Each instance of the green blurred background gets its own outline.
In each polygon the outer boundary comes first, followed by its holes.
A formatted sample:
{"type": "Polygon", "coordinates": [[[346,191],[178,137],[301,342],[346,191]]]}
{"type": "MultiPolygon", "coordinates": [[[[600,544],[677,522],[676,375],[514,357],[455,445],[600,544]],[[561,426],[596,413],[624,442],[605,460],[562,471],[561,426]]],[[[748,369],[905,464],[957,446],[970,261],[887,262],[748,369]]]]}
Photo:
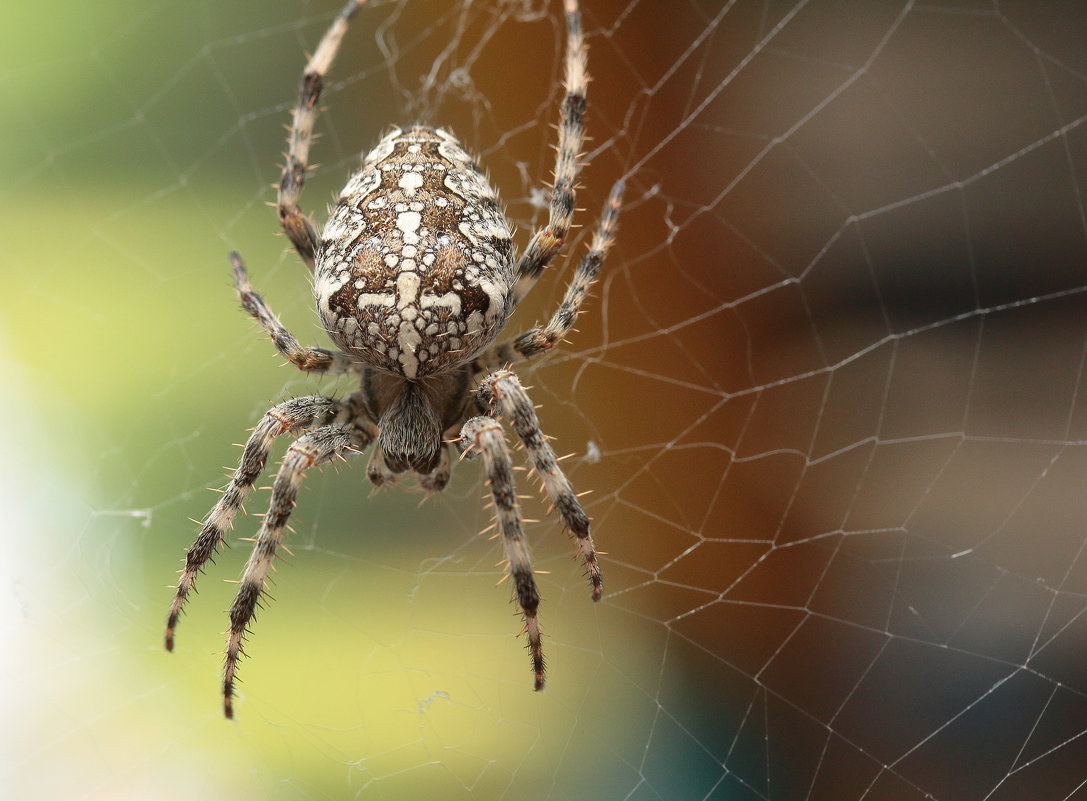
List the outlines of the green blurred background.
{"type": "MultiPolygon", "coordinates": [[[[302,64],[340,2],[11,2],[5,7],[0,53],[4,148],[0,148],[0,334],[4,551],[0,564],[0,646],[4,705],[2,784],[17,799],[922,799],[1075,797],[1087,776],[1087,569],[1085,565],[1087,230],[1087,67],[1083,10],[1055,2],[657,2],[583,0],[591,50],[590,135],[580,220],[589,227],[615,178],[629,180],[620,241],[572,342],[525,375],[546,427],[586,500],[605,559],[606,599],[594,606],[567,539],[538,498],[524,502],[543,591],[549,686],[535,694],[495,544],[479,534],[489,523],[477,464],[461,464],[448,491],[422,505],[419,492],[371,492],[360,462],[308,476],[273,595],[250,640],[236,722],[222,720],[218,688],[226,610],[266,493],[257,493],[232,545],[203,577],[171,655],[160,644],[173,573],[248,429],[271,404],[298,394],[349,392],[348,383],[296,375],[237,307],[225,254],[239,249],[270,305],[301,339],[323,344],[305,271],[277,231],[272,187],[302,64]]],[[[378,0],[358,15],[333,72],[303,205],[319,219],[359,158],[391,122],[446,124],[482,157],[524,240],[542,217],[564,36],[557,2],[378,0]]],[[[566,273],[557,268],[516,313],[511,329],[530,327],[557,303],[566,273]]]]}

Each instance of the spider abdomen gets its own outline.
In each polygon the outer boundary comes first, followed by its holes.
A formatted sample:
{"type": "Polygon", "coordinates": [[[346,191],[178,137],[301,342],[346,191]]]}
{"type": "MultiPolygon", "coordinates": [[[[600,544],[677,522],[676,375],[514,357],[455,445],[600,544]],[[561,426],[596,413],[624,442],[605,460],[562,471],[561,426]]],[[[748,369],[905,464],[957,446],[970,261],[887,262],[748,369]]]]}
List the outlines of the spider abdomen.
{"type": "Polygon", "coordinates": [[[494,340],[512,310],[515,279],[510,228],[496,194],[479,168],[451,134],[443,130],[417,126],[405,131],[394,129],[367,155],[344,189],[324,229],[315,267],[315,293],[323,325],[337,345],[375,367],[413,379],[447,371],[473,359],[494,340]]]}

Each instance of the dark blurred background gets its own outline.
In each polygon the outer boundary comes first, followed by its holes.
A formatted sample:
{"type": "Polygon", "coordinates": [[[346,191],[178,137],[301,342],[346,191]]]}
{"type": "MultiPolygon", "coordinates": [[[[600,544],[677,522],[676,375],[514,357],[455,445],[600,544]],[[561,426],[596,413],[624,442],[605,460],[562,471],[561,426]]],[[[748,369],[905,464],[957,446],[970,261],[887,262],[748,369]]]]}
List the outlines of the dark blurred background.
{"type": "MultiPolygon", "coordinates": [[[[0,90],[4,113],[0,227],[4,549],[0,572],[5,757],[0,780],[19,799],[419,799],[1076,799],[1087,779],[1087,635],[1085,630],[1087,230],[1084,122],[1087,118],[1087,15],[1078,4],[968,0],[767,2],[582,0],[590,51],[589,147],[573,253],[581,252],[613,180],[629,183],[619,242],[569,345],[523,373],[577,490],[583,490],[605,560],[606,598],[594,606],[566,535],[538,498],[524,501],[541,587],[550,685],[535,695],[495,544],[477,533],[489,524],[478,465],[461,464],[447,493],[420,506],[419,492],[370,492],[361,461],[309,475],[270,603],[250,640],[236,722],[222,720],[217,692],[226,609],[268,493],[257,493],[229,548],[202,579],[171,656],[160,647],[173,572],[247,433],[267,406],[291,396],[352,388],[295,374],[236,306],[225,253],[243,252],[257,288],[299,337],[323,345],[305,270],[277,231],[272,188],[301,69],[340,2],[12,2],[0,35],[0,90]]],[[[331,75],[303,206],[318,217],[386,126],[420,121],[451,127],[488,168],[524,241],[544,218],[565,35],[558,0],[378,1],[359,13],[331,75]]],[[[557,264],[515,315],[514,333],[551,313],[571,269],[557,264]]]]}

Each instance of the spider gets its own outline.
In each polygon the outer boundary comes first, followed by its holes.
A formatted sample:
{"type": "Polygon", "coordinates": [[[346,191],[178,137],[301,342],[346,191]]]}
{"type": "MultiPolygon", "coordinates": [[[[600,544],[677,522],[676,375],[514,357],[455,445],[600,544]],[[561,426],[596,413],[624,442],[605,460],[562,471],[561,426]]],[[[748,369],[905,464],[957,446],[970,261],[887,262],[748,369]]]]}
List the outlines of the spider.
{"type": "Polygon", "coordinates": [[[537,612],[540,601],[514,487],[512,462],[499,419],[507,420],[525,447],[531,466],[576,543],[597,601],[602,595],[602,579],[588,519],[540,428],[532,402],[509,365],[548,351],[567,335],[614,240],[622,198],[622,182],[612,189],[591,243],[550,322],[495,345],[511,314],[559,251],[571,228],[586,106],[586,52],[577,0],[565,0],[565,96],[561,104],[556,163],[547,224],[536,232],[518,260],[498,196],[476,162],[446,130],[418,125],[388,132],[349,179],[321,234],[299,205],[322,84],[353,16],[366,0],[350,0],[327,30],[305,69],[289,135],[289,148],[278,189],[278,211],[283,230],[312,274],[319,316],[337,350],[301,346],[252,288],[240,255],[231,253],[234,281],[243,307],[270,336],[277,349],[299,369],[317,374],[356,374],[361,387],[343,400],[323,396],[297,397],[270,408],[252,431],[238,466],[187,552],[167,621],[164,646],[171,651],[180,614],[197,577],[218,548],[266,464],[274,439],[284,434],[298,435],[285,454],[272,488],[271,499],[231,607],[222,689],[225,716],[232,718],[238,660],[306,470],[333,460],[358,455],[374,444],[366,475],[377,486],[392,484],[400,473],[413,471],[425,492],[441,492],[451,477],[449,445],[455,443],[465,458],[482,456],[515,595],[522,614],[537,690],[543,689],[545,669],[537,612]]]}

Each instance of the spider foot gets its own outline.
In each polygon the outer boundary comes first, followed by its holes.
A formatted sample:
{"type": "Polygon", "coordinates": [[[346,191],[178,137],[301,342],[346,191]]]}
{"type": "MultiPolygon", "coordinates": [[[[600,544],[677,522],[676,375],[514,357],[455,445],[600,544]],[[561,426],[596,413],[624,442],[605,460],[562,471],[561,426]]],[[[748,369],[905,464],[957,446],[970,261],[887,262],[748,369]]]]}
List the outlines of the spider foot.
{"type": "Polygon", "coordinates": [[[224,687],[224,702],[223,706],[224,710],[224,717],[228,719],[233,719],[234,716],[232,699],[233,691],[233,687],[228,688],[224,687]]]}
{"type": "Polygon", "coordinates": [[[228,641],[223,682],[223,702],[224,716],[229,719],[233,718],[233,699],[235,692],[237,665],[240,658],[244,653],[242,645],[243,632],[231,631],[228,641]]]}
{"type": "Polygon", "coordinates": [[[602,574],[598,563],[596,551],[591,537],[585,536],[577,539],[579,553],[585,566],[592,589],[592,601],[597,602],[602,598],[602,574]]]}
{"type": "Polygon", "coordinates": [[[248,273],[241,256],[237,251],[231,251],[229,255],[236,290],[242,293],[251,292],[252,288],[249,279],[248,273]]]}
{"type": "Polygon", "coordinates": [[[535,676],[534,685],[534,691],[540,691],[544,688],[545,678],[545,666],[542,648],[541,634],[537,618],[534,614],[530,616],[526,615],[524,629],[527,639],[526,647],[530,653],[535,676]]]}
{"type": "Polygon", "coordinates": [[[174,651],[175,637],[175,631],[179,615],[172,612],[168,619],[164,640],[165,649],[170,652],[174,651]]]}
{"type": "Polygon", "coordinates": [[[540,599],[531,568],[526,555],[524,561],[512,566],[511,572],[514,582],[515,595],[523,613],[524,630],[535,676],[534,690],[539,691],[544,687],[545,664],[542,646],[542,638],[537,615],[540,599]]]}

